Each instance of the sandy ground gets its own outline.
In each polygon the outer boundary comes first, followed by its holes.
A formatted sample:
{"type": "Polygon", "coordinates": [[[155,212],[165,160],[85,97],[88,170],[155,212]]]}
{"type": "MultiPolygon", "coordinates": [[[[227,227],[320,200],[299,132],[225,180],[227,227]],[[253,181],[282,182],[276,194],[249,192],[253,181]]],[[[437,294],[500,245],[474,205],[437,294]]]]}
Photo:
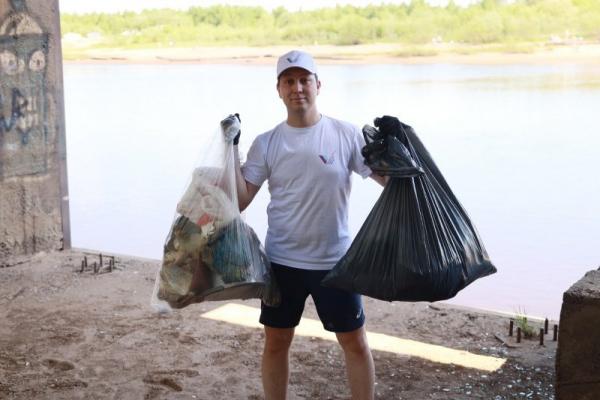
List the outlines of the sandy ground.
{"type": "MultiPolygon", "coordinates": [[[[579,63],[600,65],[600,43],[542,46],[531,52],[498,52],[491,48],[487,52],[485,47],[471,48],[465,45],[460,46],[447,44],[432,45],[426,48],[429,55],[413,56],[411,54],[419,51],[403,45],[393,44],[374,44],[347,46],[317,45],[299,47],[313,54],[319,64],[363,64],[392,63],[415,64],[440,63],[489,64],[540,64],[579,63]]],[[[284,46],[254,47],[212,47],[133,49],[90,49],[71,47],[65,51],[69,62],[84,62],[163,63],[178,62],[199,63],[274,64],[280,55],[298,46],[284,46]]]]}
{"type": "MultiPolygon", "coordinates": [[[[0,269],[0,399],[262,399],[260,359],[263,342],[263,330],[205,318],[204,313],[224,306],[224,302],[210,302],[192,305],[182,310],[164,315],[157,314],[149,305],[156,272],[160,265],[159,261],[116,256],[116,270],[108,272],[106,267],[97,275],[90,269],[79,273],[84,254],[81,250],[38,255],[17,265],[0,269]]],[[[524,340],[520,345],[507,336],[509,320],[506,316],[441,304],[385,302],[364,298],[369,331],[507,360],[502,367],[490,372],[388,351],[373,351],[376,370],[376,391],[378,399],[554,399],[554,369],[556,345],[550,333],[542,347],[537,339],[524,340]]],[[[349,399],[342,354],[337,344],[315,336],[297,336],[292,346],[291,358],[290,399],[349,399]]],[[[316,318],[314,307],[309,300],[304,317],[316,318]]],[[[259,307],[257,299],[233,303],[259,307]]],[[[87,253],[89,263],[98,262],[97,254],[87,253]]]]}

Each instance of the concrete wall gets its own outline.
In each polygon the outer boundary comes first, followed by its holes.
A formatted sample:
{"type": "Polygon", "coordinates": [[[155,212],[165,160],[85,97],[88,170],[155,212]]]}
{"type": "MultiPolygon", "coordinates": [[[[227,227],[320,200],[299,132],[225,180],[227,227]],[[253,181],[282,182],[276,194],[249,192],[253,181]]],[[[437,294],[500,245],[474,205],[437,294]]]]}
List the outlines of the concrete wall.
{"type": "Polygon", "coordinates": [[[600,400],[600,271],[591,271],[564,293],[560,319],[560,330],[557,354],[556,374],[557,380],[556,390],[557,400],[600,400]]]}
{"type": "Polygon", "coordinates": [[[0,266],[8,264],[17,257],[43,251],[70,247],[64,113],[59,13],[57,0],[0,0],[0,266]]]}

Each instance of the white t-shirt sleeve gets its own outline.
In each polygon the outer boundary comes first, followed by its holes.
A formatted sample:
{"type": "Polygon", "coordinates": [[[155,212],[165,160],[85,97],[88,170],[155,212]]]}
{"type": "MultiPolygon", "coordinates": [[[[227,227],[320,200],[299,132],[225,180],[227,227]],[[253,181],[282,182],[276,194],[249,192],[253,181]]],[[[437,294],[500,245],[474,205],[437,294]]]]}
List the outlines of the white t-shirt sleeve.
{"type": "Polygon", "coordinates": [[[356,127],[354,130],[352,138],[352,149],[350,163],[350,169],[358,174],[364,178],[369,177],[372,173],[371,169],[364,163],[364,158],[361,152],[362,148],[366,145],[364,138],[360,129],[356,127]]]}
{"type": "Polygon", "coordinates": [[[246,161],[242,167],[242,173],[246,181],[260,187],[264,181],[268,178],[268,169],[266,161],[266,152],[262,143],[261,137],[260,136],[255,139],[248,152],[246,161]]]}

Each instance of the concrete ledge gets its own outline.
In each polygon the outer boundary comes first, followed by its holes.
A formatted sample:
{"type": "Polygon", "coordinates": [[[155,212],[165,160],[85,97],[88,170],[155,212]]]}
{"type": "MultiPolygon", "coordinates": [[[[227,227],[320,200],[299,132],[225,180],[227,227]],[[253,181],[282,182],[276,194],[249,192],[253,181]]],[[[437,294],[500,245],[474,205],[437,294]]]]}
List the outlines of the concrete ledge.
{"type": "Polygon", "coordinates": [[[557,353],[556,374],[557,379],[556,392],[557,400],[595,400],[600,399],[600,270],[587,272],[587,274],[564,293],[560,319],[560,333],[557,353]]]}

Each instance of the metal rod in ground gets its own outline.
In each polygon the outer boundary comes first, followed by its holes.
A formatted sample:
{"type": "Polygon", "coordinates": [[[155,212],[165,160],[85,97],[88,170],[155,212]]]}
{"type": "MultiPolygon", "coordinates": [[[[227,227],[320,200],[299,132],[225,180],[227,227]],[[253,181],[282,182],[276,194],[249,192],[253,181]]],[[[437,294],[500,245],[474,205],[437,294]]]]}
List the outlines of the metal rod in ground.
{"type": "Polygon", "coordinates": [[[100,252],[99,257],[99,264],[100,270],[103,266],[103,256],[100,252]]]}
{"type": "Polygon", "coordinates": [[[521,328],[519,327],[517,327],[517,343],[520,343],[521,341],[521,328]]]}
{"type": "Polygon", "coordinates": [[[111,259],[109,259],[109,272],[112,272],[113,266],[113,260],[111,259]]]}
{"type": "Polygon", "coordinates": [[[546,317],[544,324],[544,333],[546,334],[548,333],[549,321],[546,317]]]}
{"type": "Polygon", "coordinates": [[[84,262],[84,260],[82,260],[81,263],[81,268],[79,272],[82,273],[84,270],[84,265],[85,267],[84,262]]]}
{"type": "Polygon", "coordinates": [[[553,341],[557,341],[558,333],[558,325],[556,324],[554,324],[553,329],[553,341]]]}
{"type": "Polygon", "coordinates": [[[89,267],[88,266],[88,263],[87,256],[84,256],[84,258],[85,268],[89,267]]]}
{"type": "Polygon", "coordinates": [[[509,336],[511,336],[512,338],[513,334],[514,324],[514,320],[511,319],[509,322],[509,336]]]}
{"type": "Polygon", "coordinates": [[[93,271],[95,275],[98,271],[97,263],[95,261],[93,264],[93,271]]]}
{"type": "Polygon", "coordinates": [[[545,344],[544,343],[544,328],[540,328],[539,343],[541,345],[545,344]]]}

